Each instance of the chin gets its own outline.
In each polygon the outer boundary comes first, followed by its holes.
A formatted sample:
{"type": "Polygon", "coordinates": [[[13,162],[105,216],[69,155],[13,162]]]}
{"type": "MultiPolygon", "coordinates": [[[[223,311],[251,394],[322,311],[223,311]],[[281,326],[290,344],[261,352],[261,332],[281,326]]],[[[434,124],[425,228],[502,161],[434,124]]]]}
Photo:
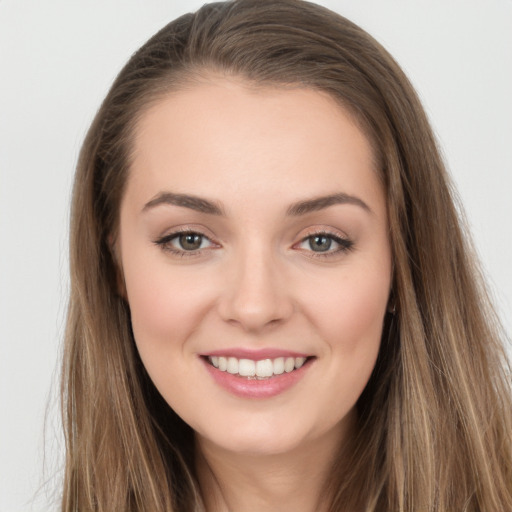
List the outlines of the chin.
{"type": "Polygon", "coordinates": [[[304,449],[309,444],[322,437],[326,432],[314,432],[316,428],[295,422],[295,426],[279,424],[271,424],[260,421],[252,425],[248,422],[243,424],[222,428],[216,431],[209,430],[198,434],[200,445],[205,447],[210,446],[228,452],[252,457],[282,455],[304,449]]]}

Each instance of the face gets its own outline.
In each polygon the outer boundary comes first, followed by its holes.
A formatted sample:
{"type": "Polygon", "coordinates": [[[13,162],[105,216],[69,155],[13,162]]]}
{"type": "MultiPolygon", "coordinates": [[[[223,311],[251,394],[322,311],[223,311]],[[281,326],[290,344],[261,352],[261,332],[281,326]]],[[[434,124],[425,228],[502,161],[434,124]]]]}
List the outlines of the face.
{"type": "Polygon", "coordinates": [[[143,362],[154,384],[170,406],[195,430],[201,443],[240,453],[282,453],[329,438],[340,440],[354,419],[355,404],[367,382],[376,361],[391,283],[391,261],[385,199],[374,165],[369,142],[350,116],[326,94],[304,89],[251,88],[243,82],[217,79],[169,95],[144,113],[136,129],[134,159],[121,208],[118,247],[135,340],[143,362]]]}

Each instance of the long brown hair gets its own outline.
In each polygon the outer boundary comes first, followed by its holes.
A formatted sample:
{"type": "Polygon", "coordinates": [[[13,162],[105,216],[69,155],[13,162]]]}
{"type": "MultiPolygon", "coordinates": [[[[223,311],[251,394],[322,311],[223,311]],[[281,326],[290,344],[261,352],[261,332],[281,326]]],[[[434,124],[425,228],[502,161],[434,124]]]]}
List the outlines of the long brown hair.
{"type": "Polygon", "coordinates": [[[503,346],[503,336],[487,295],[459,215],[452,186],[444,168],[432,131],[413,88],[391,56],[370,36],[348,20],[321,7],[298,0],[239,0],[209,4],[168,24],[135,53],[118,76],[91,125],[80,154],[73,193],[70,246],[71,286],[62,382],[62,403],[67,449],[62,510],[67,511],[182,511],[203,510],[193,464],[193,432],[165,403],[146,374],[135,347],[131,331],[129,306],[118,292],[119,273],[112,247],[118,228],[119,207],[130,166],[133,135],[139,116],[157,99],[211,72],[240,77],[257,85],[298,86],[327,92],[353,113],[373,145],[387,199],[390,236],[394,259],[393,301],[395,312],[387,314],[377,366],[358,403],[359,417],[358,433],[350,453],[334,465],[325,493],[331,512],[352,510],[405,512],[512,511],[512,410],[509,368],[503,346]]]}

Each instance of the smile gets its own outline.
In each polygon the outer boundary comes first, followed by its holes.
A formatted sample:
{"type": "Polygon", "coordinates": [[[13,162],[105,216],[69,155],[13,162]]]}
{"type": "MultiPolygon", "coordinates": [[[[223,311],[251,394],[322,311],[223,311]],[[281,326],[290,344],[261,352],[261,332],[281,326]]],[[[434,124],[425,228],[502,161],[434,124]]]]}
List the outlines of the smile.
{"type": "Polygon", "coordinates": [[[313,356],[308,357],[304,354],[283,354],[282,351],[274,350],[257,351],[231,350],[229,354],[225,353],[204,354],[201,359],[205,368],[215,383],[231,394],[244,399],[265,399],[279,395],[294,387],[298,382],[302,380],[317,358],[313,356]]]}
{"type": "Polygon", "coordinates": [[[270,359],[254,360],[242,358],[217,356],[208,356],[209,363],[220,371],[241,377],[259,379],[268,379],[278,375],[291,372],[302,367],[308,358],[304,357],[278,357],[274,359],[270,359]]]}

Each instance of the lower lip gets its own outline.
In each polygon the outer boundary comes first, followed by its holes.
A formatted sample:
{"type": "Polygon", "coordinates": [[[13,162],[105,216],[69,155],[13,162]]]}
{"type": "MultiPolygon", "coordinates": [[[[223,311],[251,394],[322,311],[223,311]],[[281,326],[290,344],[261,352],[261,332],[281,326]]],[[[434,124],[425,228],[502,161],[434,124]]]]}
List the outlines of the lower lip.
{"type": "Polygon", "coordinates": [[[225,371],[218,370],[205,359],[201,358],[206,368],[217,384],[234,395],[243,398],[250,398],[255,399],[270,398],[285,392],[296,384],[307,372],[313,361],[309,358],[302,367],[291,372],[260,380],[255,378],[251,379],[231,374],[225,371]]]}

